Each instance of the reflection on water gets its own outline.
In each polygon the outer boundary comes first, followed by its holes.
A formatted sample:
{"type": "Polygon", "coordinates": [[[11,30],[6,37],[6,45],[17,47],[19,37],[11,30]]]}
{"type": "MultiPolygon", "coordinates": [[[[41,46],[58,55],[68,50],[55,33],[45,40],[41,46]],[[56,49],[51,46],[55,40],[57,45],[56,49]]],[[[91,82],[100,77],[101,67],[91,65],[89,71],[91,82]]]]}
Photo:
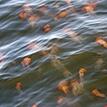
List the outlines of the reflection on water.
{"type": "Polygon", "coordinates": [[[107,11],[106,0],[76,0],[51,0],[49,1],[45,0],[41,0],[33,1],[35,0],[27,1],[22,1],[10,0],[6,1],[2,0],[0,2],[1,15],[0,13],[0,107],[106,107],[107,105],[107,54],[107,20],[106,16],[107,11]]]}

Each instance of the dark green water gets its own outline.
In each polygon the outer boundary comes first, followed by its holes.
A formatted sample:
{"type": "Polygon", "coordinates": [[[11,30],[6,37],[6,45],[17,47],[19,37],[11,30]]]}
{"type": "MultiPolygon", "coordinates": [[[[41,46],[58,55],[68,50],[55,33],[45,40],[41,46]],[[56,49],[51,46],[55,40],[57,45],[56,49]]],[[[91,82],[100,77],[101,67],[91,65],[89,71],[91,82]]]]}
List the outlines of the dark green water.
{"type": "Polygon", "coordinates": [[[68,8],[68,5],[63,1],[59,1],[59,7],[55,7],[56,1],[40,0],[32,0],[28,1],[31,5],[33,12],[37,14],[41,15],[41,18],[37,21],[33,27],[29,24],[27,20],[21,21],[18,16],[19,12],[21,11],[22,7],[26,2],[25,0],[0,0],[0,51],[3,55],[3,60],[0,61],[0,107],[30,107],[34,104],[36,104],[40,107],[104,107],[107,103],[107,97],[103,98],[96,97],[91,95],[91,91],[95,88],[100,89],[106,96],[107,94],[107,49],[95,43],[95,37],[101,36],[107,40],[107,0],[97,0],[96,2],[97,6],[93,14],[88,14],[80,11],[83,4],[89,2],[88,0],[72,0],[72,5],[77,9],[77,13],[70,12],[66,17],[59,20],[54,20],[54,18],[49,16],[48,13],[44,14],[37,12],[37,8],[42,4],[48,5],[48,12],[54,15],[63,9],[68,8]],[[75,78],[75,79],[79,80],[78,72],[81,67],[85,67],[88,71],[84,77],[84,84],[85,82],[84,90],[86,90],[82,94],[77,96],[73,96],[72,91],[65,95],[57,90],[57,86],[60,81],[63,80],[75,78]],[[63,30],[63,28],[67,28],[68,27],[77,33],[77,40],[67,35],[63,30]],[[32,60],[31,64],[27,67],[23,67],[21,63],[24,57],[30,57],[32,60]],[[52,25],[52,29],[50,32],[46,33],[42,31],[42,26],[48,23],[52,25]],[[57,101],[58,96],[64,96],[65,98],[64,102],[58,106],[57,101]],[[37,44],[40,47],[36,47],[33,49],[27,49],[28,44],[32,43],[32,42],[37,44]],[[21,82],[23,84],[23,88],[20,91],[15,88],[17,82],[21,82]],[[68,70],[70,75],[64,75],[64,70],[68,70]],[[42,51],[46,51],[49,55],[43,55],[42,51]]]}

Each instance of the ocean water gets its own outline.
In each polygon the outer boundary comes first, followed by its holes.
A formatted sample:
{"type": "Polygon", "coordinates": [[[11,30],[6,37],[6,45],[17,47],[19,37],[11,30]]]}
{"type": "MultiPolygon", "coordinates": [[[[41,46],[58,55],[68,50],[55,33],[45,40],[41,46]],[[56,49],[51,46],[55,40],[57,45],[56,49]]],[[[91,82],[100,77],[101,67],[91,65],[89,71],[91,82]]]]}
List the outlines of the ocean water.
{"type": "Polygon", "coordinates": [[[101,37],[107,40],[107,0],[73,0],[68,4],[63,0],[32,0],[28,1],[22,0],[0,0],[0,107],[37,107],[33,105],[37,105],[39,107],[107,107],[107,82],[107,48],[104,47],[96,43],[96,38],[101,37]],[[60,81],[67,80],[76,80],[80,81],[78,72],[80,68],[86,68],[87,70],[83,78],[84,88],[83,86],[84,91],[82,94],[74,96],[72,92],[72,89],[66,94],[62,92],[57,88],[60,81]],[[19,13],[22,11],[25,4],[29,4],[31,14],[24,20],[19,17],[19,13]],[[82,7],[86,4],[91,2],[96,3],[96,7],[94,11],[88,13],[82,11],[82,7]],[[92,95],[92,90],[95,88],[106,95],[104,98],[92,95]],[[67,15],[64,17],[56,19],[55,17],[63,10],[67,10],[67,15]],[[31,21],[28,19],[32,14],[40,17],[37,21],[31,21]],[[49,32],[44,32],[43,26],[47,24],[51,26],[49,32]],[[59,105],[58,103],[58,99],[61,95],[64,99],[59,105]],[[24,59],[29,57],[30,61],[28,64],[25,64],[24,59]],[[17,88],[17,83],[21,83],[21,87],[17,88]],[[44,8],[40,7],[44,6],[44,8]]]}

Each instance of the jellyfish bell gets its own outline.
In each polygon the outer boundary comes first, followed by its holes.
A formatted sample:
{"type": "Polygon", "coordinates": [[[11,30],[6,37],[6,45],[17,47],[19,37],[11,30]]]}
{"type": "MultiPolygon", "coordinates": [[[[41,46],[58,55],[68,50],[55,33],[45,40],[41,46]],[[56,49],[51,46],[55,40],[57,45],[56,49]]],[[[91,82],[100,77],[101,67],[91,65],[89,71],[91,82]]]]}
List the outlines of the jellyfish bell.
{"type": "Polygon", "coordinates": [[[73,30],[69,28],[63,28],[64,33],[68,35],[70,37],[72,41],[79,43],[81,43],[82,39],[79,35],[78,37],[78,33],[73,30]]]}
{"type": "Polygon", "coordinates": [[[38,107],[37,104],[33,104],[32,107],[38,107]]]}
{"type": "Polygon", "coordinates": [[[82,11],[87,13],[91,13],[95,10],[96,6],[96,3],[88,3],[84,5],[82,9],[82,11]]]}
{"type": "Polygon", "coordinates": [[[39,48],[39,45],[37,43],[33,42],[32,42],[28,44],[26,48],[30,50],[39,48]]]}
{"type": "Polygon", "coordinates": [[[56,20],[66,17],[68,14],[67,10],[62,10],[64,11],[59,12],[55,17],[56,20]]]}
{"type": "Polygon", "coordinates": [[[60,81],[58,85],[58,90],[64,92],[62,93],[67,94],[69,91],[68,81],[64,80],[62,81],[60,81]]]}
{"type": "Polygon", "coordinates": [[[47,24],[43,26],[42,30],[46,33],[49,33],[47,32],[51,31],[52,28],[50,24],[47,24]]]}
{"type": "Polygon", "coordinates": [[[97,43],[102,44],[102,45],[106,43],[106,41],[101,37],[97,37],[96,40],[97,43]]]}
{"type": "Polygon", "coordinates": [[[30,15],[28,18],[28,21],[31,26],[34,27],[36,23],[39,19],[39,16],[34,15],[30,15]]]}
{"type": "Polygon", "coordinates": [[[97,43],[105,48],[107,48],[107,41],[103,38],[101,37],[97,37],[96,39],[96,43],[97,43]]]}
{"type": "Polygon", "coordinates": [[[16,88],[17,90],[21,90],[23,88],[23,84],[21,82],[17,82],[16,84],[16,88]]]}
{"type": "Polygon", "coordinates": [[[85,76],[83,75],[88,71],[84,68],[80,68],[79,72],[79,76],[81,77],[85,76]]]}
{"type": "Polygon", "coordinates": [[[95,63],[94,69],[95,68],[98,72],[98,70],[102,70],[100,69],[102,68],[104,63],[104,59],[102,58],[98,58],[95,63]]]}
{"type": "Polygon", "coordinates": [[[23,5],[23,10],[27,13],[32,13],[32,7],[31,9],[30,4],[27,3],[23,5]]]}
{"type": "Polygon", "coordinates": [[[30,57],[25,57],[22,61],[21,63],[23,67],[29,66],[32,60],[30,57]]]}
{"type": "Polygon", "coordinates": [[[44,56],[48,56],[49,55],[48,51],[43,51],[45,50],[41,51],[41,54],[44,56]]]}
{"type": "Polygon", "coordinates": [[[70,83],[71,88],[72,92],[72,93],[74,96],[78,96],[78,95],[82,94],[84,89],[83,90],[83,86],[80,82],[79,84],[79,81],[75,80],[72,80],[70,83]]]}
{"type": "Polygon", "coordinates": [[[57,100],[57,104],[62,104],[64,100],[64,97],[62,96],[58,96],[57,100]]]}
{"type": "Polygon", "coordinates": [[[50,54],[52,55],[56,55],[59,50],[58,45],[57,43],[53,43],[51,47],[50,54]]]}
{"type": "Polygon", "coordinates": [[[100,91],[96,88],[94,89],[93,89],[91,93],[93,93],[91,94],[97,97],[105,98],[107,96],[105,94],[100,91]]]}
{"type": "Polygon", "coordinates": [[[25,20],[27,17],[27,15],[25,11],[21,11],[18,16],[21,20],[25,20]]]}

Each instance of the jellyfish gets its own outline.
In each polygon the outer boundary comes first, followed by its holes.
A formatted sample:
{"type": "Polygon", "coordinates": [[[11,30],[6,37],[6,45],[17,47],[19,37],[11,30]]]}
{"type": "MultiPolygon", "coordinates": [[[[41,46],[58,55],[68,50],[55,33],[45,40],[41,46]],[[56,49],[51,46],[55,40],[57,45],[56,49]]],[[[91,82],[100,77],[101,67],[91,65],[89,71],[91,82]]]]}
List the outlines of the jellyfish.
{"type": "Polygon", "coordinates": [[[105,48],[107,48],[107,41],[103,38],[101,37],[97,37],[96,39],[96,43],[97,43],[105,48]]]}
{"type": "Polygon", "coordinates": [[[69,81],[63,80],[59,82],[58,86],[57,86],[59,91],[61,91],[65,94],[67,94],[69,91],[69,87],[68,82],[69,81]]]}
{"type": "Polygon", "coordinates": [[[57,43],[53,43],[51,47],[50,54],[52,55],[56,55],[57,54],[59,50],[58,45],[57,43]]]}
{"type": "Polygon", "coordinates": [[[29,24],[33,27],[34,27],[36,23],[39,19],[39,16],[32,14],[34,15],[29,16],[28,19],[29,24]]]}
{"type": "Polygon", "coordinates": [[[82,83],[76,80],[71,80],[70,83],[71,89],[74,96],[77,96],[83,93],[84,89],[83,84],[80,84],[82,83]]]}
{"type": "Polygon", "coordinates": [[[92,3],[88,3],[83,6],[82,11],[88,13],[93,13],[96,7],[96,3],[92,2],[94,3],[90,2],[92,3]]]}
{"type": "Polygon", "coordinates": [[[20,91],[22,90],[23,86],[24,85],[20,82],[17,82],[16,85],[16,89],[20,91]]]}
{"type": "Polygon", "coordinates": [[[49,33],[47,32],[51,31],[52,28],[50,24],[47,24],[43,26],[42,30],[46,33],[49,33]]]}
{"type": "Polygon", "coordinates": [[[33,60],[29,57],[25,57],[22,61],[21,63],[23,67],[26,67],[30,65],[32,61],[33,60]]]}
{"type": "Polygon", "coordinates": [[[68,15],[68,11],[66,10],[64,10],[60,12],[55,16],[56,21],[57,20],[61,19],[67,16],[68,15]]]}
{"type": "Polygon", "coordinates": [[[97,97],[105,98],[107,96],[105,94],[100,91],[96,88],[94,89],[93,89],[91,93],[93,93],[91,94],[97,97]]]}
{"type": "Polygon", "coordinates": [[[82,83],[83,82],[83,78],[85,74],[87,71],[85,68],[80,68],[79,70],[79,74],[80,82],[82,83]]]}
{"type": "Polygon", "coordinates": [[[25,11],[21,11],[18,16],[20,16],[18,17],[22,20],[25,20],[27,17],[27,13],[25,11]]]}
{"type": "Polygon", "coordinates": [[[33,104],[32,107],[38,107],[37,104],[33,104]]]}
{"type": "Polygon", "coordinates": [[[58,48],[57,44],[55,42],[51,47],[50,56],[51,62],[54,67],[59,71],[62,71],[64,76],[70,76],[71,74],[61,61],[58,59],[57,55],[56,55],[59,49],[58,48]]]}
{"type": "Polygon", "coordinates": [[[81,43],[82,39],[79,35],[78,37],[78,33],[74,31],[69,28],[65,28],[63,29],[64,33],[65,33],[70,37],[72,41],[79,43],[81,43]]]}
{"type": "Polygon", "coordinates": [[[23,10],[28,14],[26,15],[30,15],[33,14],[33,10],[32,9],[28,3],[27,3],[23,5],[23,10]]]}
{"type": "Polygon", "coordinates": [[[65,100],[63,96],[58,96],[57,100],[57,104],[62,104],[64,101],[65,100]]]}
{"type": "Polygon", "coordinates": [[[66,68],[60,60],[58,60],[56,55],[51,55],[51,62],[52,64],[57,70],[62,72],[65,77],[71,76],[71,72],[66,68]]]}
{"type": "Polygon", "coordinates": [[[96,70],[100,70],[101,69],[103,64],[104,64],[104,62],[103,58],[98,58],[95,63],[95,66],[94,66],[96,70]]]}

